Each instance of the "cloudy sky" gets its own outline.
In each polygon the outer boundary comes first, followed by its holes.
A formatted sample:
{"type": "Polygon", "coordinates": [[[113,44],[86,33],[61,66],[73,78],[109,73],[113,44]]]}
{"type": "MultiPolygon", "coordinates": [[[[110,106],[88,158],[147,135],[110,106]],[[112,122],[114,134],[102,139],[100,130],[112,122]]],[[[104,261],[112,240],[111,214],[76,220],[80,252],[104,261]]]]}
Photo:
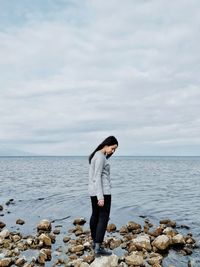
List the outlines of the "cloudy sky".
{"type": "Polygon", "coordinates": [[[200,19],[199,14],[200,4],[199,0],[176,0],[172,1],[156,0],[49,0],[0,0],[0,151],[0,155],[88,155],[105,138],[110,135],[115,135],[120,143],[115,155],[200,155],[200,19]]]}

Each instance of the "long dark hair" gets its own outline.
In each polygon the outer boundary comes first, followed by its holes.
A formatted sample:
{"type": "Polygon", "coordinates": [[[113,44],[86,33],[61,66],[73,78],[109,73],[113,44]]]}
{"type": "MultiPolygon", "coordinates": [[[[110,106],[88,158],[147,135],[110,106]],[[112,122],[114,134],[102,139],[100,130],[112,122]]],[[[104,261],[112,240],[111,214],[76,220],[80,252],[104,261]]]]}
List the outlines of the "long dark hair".
{"type": "MultiPolygon", "coordinates": [[[[110,136],[108,137],[100,144],[98,146],[92,153],[89,157],[89,164],[90,164],[93,157],[96,152],[102,149],[105,145],[109,146],[117,144],[118,147],[118,142],[116,138],[114,136],[110,136]]],[[[108,155],[106,155],[106,157],[107,159],[112,156],[113,153],[112,153],[108,155]]]]}

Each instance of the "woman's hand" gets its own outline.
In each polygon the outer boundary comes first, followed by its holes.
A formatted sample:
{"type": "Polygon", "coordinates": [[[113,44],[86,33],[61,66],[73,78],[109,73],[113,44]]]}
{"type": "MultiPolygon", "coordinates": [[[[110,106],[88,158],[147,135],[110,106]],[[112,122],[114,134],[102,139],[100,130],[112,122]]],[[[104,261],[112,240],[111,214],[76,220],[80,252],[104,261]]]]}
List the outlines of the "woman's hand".
{"type": "Polygon", "coordinates": [[[104,206],[104,199],[100,199],[99,201],[98,199],[98,205],[100,206],[104,206]]]}

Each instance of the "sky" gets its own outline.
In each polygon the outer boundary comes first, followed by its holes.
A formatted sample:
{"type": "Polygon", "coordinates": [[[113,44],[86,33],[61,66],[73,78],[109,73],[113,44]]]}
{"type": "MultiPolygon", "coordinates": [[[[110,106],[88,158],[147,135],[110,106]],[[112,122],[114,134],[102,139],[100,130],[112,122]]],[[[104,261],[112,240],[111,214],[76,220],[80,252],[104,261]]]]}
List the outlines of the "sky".
{"type": "Polygon", "coordinates": [[[68,0],[0,0],[0,149],[0,156],[27,155],[89,155],[107,136],[114,135],[120,144],[114,155],[157,156],[185,156],[200,155],[200,44],[200,18],[199,14],[200,0],[176,0],[172,1],[150,0],[68,0]]]}

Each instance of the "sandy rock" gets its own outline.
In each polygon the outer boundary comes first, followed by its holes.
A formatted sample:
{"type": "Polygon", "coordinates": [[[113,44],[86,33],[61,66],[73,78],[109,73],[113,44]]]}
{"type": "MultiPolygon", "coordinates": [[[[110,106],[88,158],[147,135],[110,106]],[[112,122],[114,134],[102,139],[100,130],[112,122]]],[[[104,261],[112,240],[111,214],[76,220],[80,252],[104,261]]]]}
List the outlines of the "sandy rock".
{"type": "Polygon", "coordinates": [[[74,220],[73,223],[74,225],[78,225],[76,224],[81,225],[82,225],[86,223],[86,222],[85,218],[78,218],[74,220]]]}
{"type": "Polygon", "coordinates": [[[185,244],[185,240],[182,234],[178,234],[172,237],[172,244],[185,244]]]}
{"type": "Polygon", "coordinates": [[[2,258],[4,259],[0,259],[0,267],[6,267],[11,265],[12,263],[12,259],[10,258],[2,258]]]}
{"type": "Polygon", "coordinates": [[[41,234],[38,238],[39,240],[43,242],[43,244],[47,246],[51,246],[51,238],[45,234],[41,234]]]}
{"type": "Polygon", "coordinates": [[[149,236],[145,234],[146,235],[141,235],[136,238],[132,240],[132,243],[135,245],[137,249],[141,250],[143,248],[148,251],[151,251],[151,247],[150,240],[149,236]]]}
{"type": "Polygon", "coordinates": [[[113,255],[105,257],[100,257],[95,259],[90,265],[90,267],[117,267],[118,265],[118,255],[117,257],[114,253],[113,255]]]}
{"type": "Polygon", "coordinates": [[[42,220],[38,223],[37,228],[38,232],[40,230],[48,231],[51,231],[51,222],[49,220],[45,219],[43,220],[42,220]]]}
{"type": "Polygon", "coordinates": [[[107,228],[107,232],[112,232],[116,231],[117,228],[115,224],[113,223],[109,224],[108,224],[107,228]]]}
{"type": "Polygon", "coordinates": [[[152,243],[152,245],[156,247],[158,249],[163,250],[167,249],[170,244],[170,238],[168,236],[164,235],[161,235],[157,237],[156,238],[152,243]]]}
{"type": "Polygon", "coordinates": [[[125,262],[129,265],[131,265],[135,266],[139,265],[139,266],[144,264],[144,261],[143,256],[140,256],[142,255],[135,251],[130,254],[130,255],[125,257],[125,262]]]}

